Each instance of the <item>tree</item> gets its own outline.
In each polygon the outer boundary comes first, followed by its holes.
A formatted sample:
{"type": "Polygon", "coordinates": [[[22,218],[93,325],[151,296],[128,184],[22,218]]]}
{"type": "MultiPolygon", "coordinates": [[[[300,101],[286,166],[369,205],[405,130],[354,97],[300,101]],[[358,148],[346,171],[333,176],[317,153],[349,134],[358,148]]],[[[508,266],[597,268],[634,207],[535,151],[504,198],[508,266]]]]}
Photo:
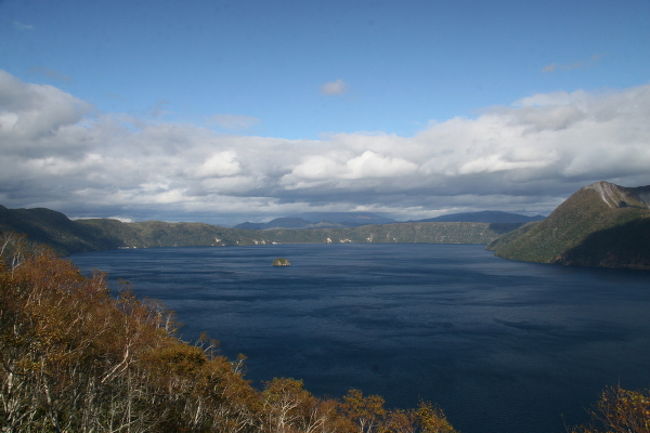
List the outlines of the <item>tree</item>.
{"type": "Polygon", "coordinates": [[[628,390],[618,386],[605,389],[591,414],[591,424],[580,426],[572,430],[572,433],[650,433],[650,390],[636,391],[628,390]]]}
{"type": "Polygon", "coordinates": [[[357,426],[359,433],[371,433],[379,431],[379,428],[384,421],[384,417],[386,413],[384,406],[384,399],[377,395],[371,395],[364,397],[363,393],[357,389],[350,389],[343,399],[341,406],[342,411],[345,416],[357,426]]]}

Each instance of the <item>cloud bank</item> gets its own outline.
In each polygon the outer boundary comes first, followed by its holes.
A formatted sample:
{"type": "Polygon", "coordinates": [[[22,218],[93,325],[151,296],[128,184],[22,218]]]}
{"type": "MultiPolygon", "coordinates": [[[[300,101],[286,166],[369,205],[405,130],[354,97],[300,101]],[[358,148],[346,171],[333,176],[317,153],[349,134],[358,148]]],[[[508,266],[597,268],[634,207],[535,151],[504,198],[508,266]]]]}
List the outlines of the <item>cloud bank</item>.
{"type": "Polygon", "coordinates": [[[384,133],[338,133],[316,140],[290,140],[282,138],[219,134],[198,125],[154,122],[115,113],[96,113],[89,104],[52,86],[26,83],[0,70],[0,204],[9,207],[49,207],[77,217],[118,215],[136,219],[197,220],[218,223],[234,223],[249,219],[308,211],[385,211],[399,218],[427,217],[449,211],[496,209],[547,213],[564,198],[582,185],[604,179],[628,186],[650,184],[650,85],[600,93],[578,91],[531,95],[507,106],[494,108],[475,118],[458,117],[431,124],[410,138],[384,133]]]}

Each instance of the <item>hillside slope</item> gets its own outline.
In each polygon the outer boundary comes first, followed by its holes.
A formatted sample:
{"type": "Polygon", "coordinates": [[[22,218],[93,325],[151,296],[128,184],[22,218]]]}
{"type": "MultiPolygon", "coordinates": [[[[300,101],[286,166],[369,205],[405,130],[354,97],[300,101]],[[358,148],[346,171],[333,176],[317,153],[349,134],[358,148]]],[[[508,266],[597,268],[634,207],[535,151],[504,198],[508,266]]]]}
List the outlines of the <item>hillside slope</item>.
{"type": "Polygon", "coordinates": [[[72,221],[62,213],[43,208],[27,209],[10,209],[0,206],[0,232],[14,232],[27,235],[30,240],[50,246],[60,253],[67,254],[73,252],[113,249],[122,245],[122,241],[117,237],[91,226],[72,221]]]}
{"type": "Polygon", "coordinates": [[[564,202],[545,220],[527,224],[499,238],[488,246],[499,256],[515,260],[572,265],[650,269],[650,192],[650,186],[628,188],[605,182],[598,182],[580,189],[564,202]]]}
{"type": "Polygon", "coordinates": [[[234,229],[200,223],[175,223],[156,221],[125,223],[119,221],[106,219],[93,219],[76,221],[81,225],[93,227],[107,237],[115,237],[119,240],[121,248],[183,247],[188,246],[214,246],[251,245],[255,244],[255,231],[234,229]]]}

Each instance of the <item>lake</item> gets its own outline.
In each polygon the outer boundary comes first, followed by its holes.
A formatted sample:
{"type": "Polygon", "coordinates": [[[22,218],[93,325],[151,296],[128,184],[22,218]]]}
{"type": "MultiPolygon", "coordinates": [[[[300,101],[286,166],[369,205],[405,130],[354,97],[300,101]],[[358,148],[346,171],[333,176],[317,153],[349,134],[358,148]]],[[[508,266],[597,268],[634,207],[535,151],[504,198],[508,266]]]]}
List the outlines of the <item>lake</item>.
{"type": "Polygon", "coordinates": [[[495,257],[479,245],[380,244],[352,244],[344,245],[290,245],[214,248],[169,248],[107,251],[73,255],[71,259],[85,272],[97,269],[108,272],[112,288],[121,279],[127,279],[138,296],[158,299],[175,312],[184,325],[180,333],[185,340],[193,342],[202,330],[221,341],[222,353],[232,357],[239,353],[247,354],[247,377],[257,382],[280,376],[303,378],[306,388],[319,396],[339,397],[352,387],[383,396],[390,407],[415,407],[420,399],[434,402],[444,409],[453,425],[464,433],[543,433],[566,432],[565,426],[585,421],[585,410],[596,401],[605,386],[618,384],[635,389],[650,387],[650,272],[575,268],[514,262],[495,257]],[[274,257],[287,257],[294,266],[281,268],[271,266],[274,257]]]}

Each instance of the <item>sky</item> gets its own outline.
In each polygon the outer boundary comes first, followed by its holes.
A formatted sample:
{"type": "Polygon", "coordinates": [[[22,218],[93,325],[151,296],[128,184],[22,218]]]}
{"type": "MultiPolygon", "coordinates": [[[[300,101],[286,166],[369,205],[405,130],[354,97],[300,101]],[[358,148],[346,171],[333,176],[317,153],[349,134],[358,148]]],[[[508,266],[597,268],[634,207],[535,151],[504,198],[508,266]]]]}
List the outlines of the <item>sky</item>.
{"type": "Polygon", "coordinates": [[[413,1],[298,1],[244,0],[138,1],[0,0],[0,204],[6,207],[49,207],[72,217],[110,217],[133,220],[197,221],[228,225],[306,212],[355,211],[384,213],[401,221],[457,212],[496,210],[545,215],[578,188],[601,179],[627,186],[650,185],[650,1],[413,1]]]}

